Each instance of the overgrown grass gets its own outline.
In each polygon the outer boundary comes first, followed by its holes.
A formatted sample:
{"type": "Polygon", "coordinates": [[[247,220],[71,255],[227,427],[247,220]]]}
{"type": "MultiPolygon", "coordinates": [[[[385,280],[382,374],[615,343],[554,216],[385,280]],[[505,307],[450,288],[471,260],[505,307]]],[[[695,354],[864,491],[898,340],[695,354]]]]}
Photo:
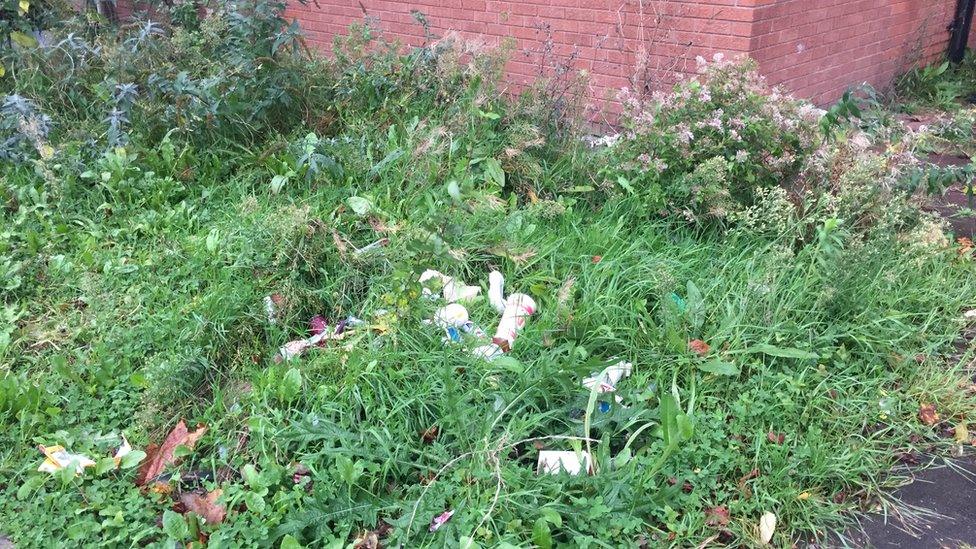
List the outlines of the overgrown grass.
{"type": "MultiPolygon", "coordinates": [[[[586,150],[564,135],[553,137],[517,106],[492,93],[493,56],[454,66],[453,49],[363,55],[351,38],[348,57],[309,77],[322,86],[293,104],[330,103],[329,115],[276,119],[255,133],[232,115],[219,115],[234,131],[198,133],[178,116],[133,123],[125,150],[107,146],[94,114],[77,127],[62,113],[50,138],[52,157],[27,142],[4,172],[0,268],[6,269],[0,349],[3,367],[0,532],[24,547],[48,544],[128,545],[189,543],[196,528],[209,535],[209,545],[346,546],[375,534],[387,546],[571,546],[754,545],[760,514],[776,513],[775,546],[845,529],[853,512],[875,506],[901,453],[948,449],[944,429],[975,419],[967,373],[949,357],[974,291],[973,263],[893,187],[899,179],[892,156],[847,157],[845,145],[825,145],[821,168],[808,168],[788,197],[760,192],[730,222],[715,226],[647,209],[679,206],[605,184],[620,152],[586,150]],[[417,276],[429,267],[486,287],[489,270],[504,272],[509,290],[530,293],[540,306],[506,359],[490,363],[441,342],[441,331],[423,323],[439,305],[422,298],[417,276]],[[101,457],[112,451],[121,432],[139,449],[159,441],[181,417],[209,427],[205,437],[164,480],[175,494],[139,490],[130,471],[53,476],[37,472],[39,442],[101,457]],[[291,362],[271,360],[280,345],[307,335],[307,321],[314,315],[366,318],[371,327],[291,362]],[[619,383],[621,401],[602,411],[580,380],[619,358],[634,363],[634,374],[619,383]],[[229,519],[207,526],[189,513],[175,527],[171,513],[180,492],[218,489],[229,519]],[[594,475],[536,475],[538,450],[588,449],[594,454],[594,475]],[[679,444],[667,444],[670,401],[689,419],[679,444]],[[262,298],[275,292],[282,297],[276,324],[268,323],[262,298]],[[921,403],[935,403],[941,424],[927,427],[917,417],[921,403]],[[457,513],[437,532],[427,531],[431,519],[448,509],[457,513]],[[361,255],[353,252],[384,236],[389,245],[361,255]],[[698,338],[710,347],[702,357],[687,346],[698,338]]],[[[499,316],[484,298],[468,307],[473,319],[490,332],[499,316]]],[[[167,106],[149,98],[133,120],[167,106]]],[[[51,110],[64,95],[28,97],[51,110]]],[[[267,78],[301,82],[302,71],[267,78]]],[[[248,82],[238,89],[245,99],[259,87],[248,82]]]]}

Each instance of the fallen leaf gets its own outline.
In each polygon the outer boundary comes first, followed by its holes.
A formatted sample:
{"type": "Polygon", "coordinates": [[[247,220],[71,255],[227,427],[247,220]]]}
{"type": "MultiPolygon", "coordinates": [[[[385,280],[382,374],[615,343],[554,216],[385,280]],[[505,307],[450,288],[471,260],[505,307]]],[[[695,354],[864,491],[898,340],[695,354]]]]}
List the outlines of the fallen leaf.
{"type": "Polygon", "coordinates": [[[592,255],[591,261],[593,264],[597,264],[598,263],[602,260],[602,256],[600,255],[594,255],[593,257],[592,255]]]}
{"type": "Polygon", "coordinates": [[[710,347],[707,343],[699,339],[695,339],[688,342],[688,349],[693,352],[700,356],[704,356],[710,351],[710,347]]]}
{"type": "Polygon", "coordinates": [[[956,240],[960,246],[958,251],[959,255],[964,256],[970,254],[974,247],[974,243],[970,238],[966,237],[961,237],[956,240]]]}
{"type": "Polygon", "coordinates": [[[959,444],[967,444],[970,440],[970,436],[968,432],[968,425],[964,422],[959,424],[955,428],[955,441],[959,444]]]}
{"type": "Polygon", "coordinates": [[[139,470],[136,479],[136,485],[143,486],[148,482],[161,474],[167,466],[176,462],[174,452],[178,446],[185,446],[192,449],[196,443],[206,432],[207,428],[201,424],[193,432],[189,432],[182,418],[167,436],[163,443],[159,446],[152,444],[146,449],[146,458],[139,470]]]}
{"type": "Polygon", "coordinates": [[[433,518],[430,524],[429,529],[430,532],[435,532],[442,526],[451,519],[455,512],[454,510],[448,510],[437,516],[433,518]]]}
{"type": "Polygon", "coordinates": [[[345,257],[348,247],[346,243],[342,239],[337,231],[333,229],[332,232],[333,241],[341,257],[345,257]]]}
{"type": "Polygon", "coordinates": [[[384,221],[379,218],[374,216],[370,216],[368,222],[375,232],[382,233],[393,232],[393,229],[386,225],[384,221]]]}
{"type": "Polygon", "coordinates": [[[439,427],[436,425],[434,425],[425,430],[422,434],[422,439],[424,443],[429,444],[433,442],[437,437],[439,433],[439,427]]]}
{"type": "Polygon", "coordinates": [[[923,403],[919,409],[918,415],[920,420],[926,425],[931,426],[936,424],[940,419],[938,414],[934,405],[925,403],[923,403]]]}
{"type": "Polygon", "coordinates": [[[761,517],[759,523],[759,533],[760,541],[763,545],[767,545],[771,540],[775,530],[777,520],[776,515],[770,512],[766,512],[761,517]]]}
{"type": "Polygon", "coordinates": [[[745,499],[749,499],[752,495],[751,488],[747,485],[747,481],[759,476],[759,471],[757,468],[752,470],[748,473],[740,478],[737,483],[739,489],[745,499]]]}
{"type": "Polygon", "coordinates": [[[365,531],[353,541],[353,549],[378,549],[380,546],[377,533],[373,531],[365,531]]]}
{"type": "Polygon", "coordinates": [[[805,491],[800,494],[797,497],[798,500],[805,501],[809,499],[811,495],[809,491],[805,491]]]}
{"type": "Polygon", "coordinates": [[[771,443],[781,445],[785,442],[785,434],[781,433],[776,433],[772,431],[767,433],[767,440],[771,443]]]}
{"type": "Polygon", "coordinates": [[[723,527],[729,524],[730,520],[729,509],[725,506],[717,506],[705,510],[706,521],[706,525],[713,527],[723,527]]]}
{"type": "Polygon", "coordinates": [[[188,511],[192,511],[205,520],[207,524],[218,524],[222,522],[226,515],[226,508],[222,505],[218,504],[217,501],[223,491],[221,489],[217,489],[205,494],[201,494],[193,492],[185,492],[181,495],[180,500],[186,507],[188,511]]]}

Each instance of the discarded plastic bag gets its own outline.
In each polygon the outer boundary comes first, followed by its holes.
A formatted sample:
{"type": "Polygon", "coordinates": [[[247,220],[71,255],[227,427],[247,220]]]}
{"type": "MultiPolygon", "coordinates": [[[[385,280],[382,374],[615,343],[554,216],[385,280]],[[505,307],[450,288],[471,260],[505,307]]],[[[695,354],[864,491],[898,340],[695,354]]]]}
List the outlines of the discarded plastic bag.
{"type": "MultiPolygon", "coordinates": [[[[420,275],[419,282],[423,285],[430,280],[440,280],[442,287],[442,295],[444,299],[450,303],[472,299],[480,294],[481,288],[477,286],[470,286],[466,285],[461,281],[440,273],[439,271],[429,269],[420,275]]],[[[435,297],[434,292],[425,286],[422,290],[423,295],[431,298],[435,297]]]]}
{"type": "Polygon", "coordinates": [[[448,510],[439,515],[435,516],[432,520],[429,526],[429,532],[435,532],[442,526],[450,520],[455,513],[455,510],[448,510]]]}
{"type": "Polygon", "coordinates": [[[435,314],[433,322],[446,331],[445,342],[459,342],[461,339],[461,332],[466,333],[478,338],[485,338],[486,336],[484,332],[481,328],[470,321],[468,312],[466,308],[459,304],[453,303],[439,309],[435,314]]]}
{"type": "Polygon", "coordinates": [[[536,312],[538,306],[530,296],[520,293],[511,294],[506,300],[503,296],[504,288],[504,277],[497,271],[492,271],[489,275],[489,290],[488,295],[490,303],[503,314],[491,343],[475,348],[472,352],[475,356],[490,361],[510,351],[519,332],[523,329],[528,318],[536,312]]]}
{"type": "Polygon", "coordinates": [[[564,471],[572,475],[579,475],[581,472],[592,473],[592,464],[589,452],[562,451],[539,451],[537,467],[537,474],[546,474],[555,475],[564,471]]]}
{"type": "Polygon", "coordinates": [[[275,362],[287,361],[302,355],[310,348],[317,346],[324,346],[327,340],[340,340],[344,338],[348,328],[363,325],[364,321],[351,316],[339,322],[334,329],[329,327],[323,317],[317,315],[310,320],[310,331],[313,335],[306,339],[290,341],[281,347],[274,358],[275,362]]]}
{"type": "Polygon", "coordinates": [[[629,377],[632,372],[632,362],[621,361],[616,364],[608,368],[604,371],[593,375],[583,380],[582,385],[588,389],[592,390],[597,386],[597,392],[602,393],[615,392],[617,383],[624,377],[629,377]]]}
{"type": "Polygon", "coordinates": [[[67,451],[63,446],[57,445],[45,447],[41,445],[37,448],[43,453],[46,458],[37,469],[40,472],[45,472],[53,474],[62,469],[74,464],[76,476],[82,474],[85,468],[95,466],[97,463],[87,456],[82,454],[74,454],[67,451]]]}
{"type": "Polygon", "coordinates": [[[489,274],[489,282],[488,299],[492,306],[500,313],[504,313],[505,307],[506,307],[504,295],[504,277],[499,271],[491,271],[489,274]]]}

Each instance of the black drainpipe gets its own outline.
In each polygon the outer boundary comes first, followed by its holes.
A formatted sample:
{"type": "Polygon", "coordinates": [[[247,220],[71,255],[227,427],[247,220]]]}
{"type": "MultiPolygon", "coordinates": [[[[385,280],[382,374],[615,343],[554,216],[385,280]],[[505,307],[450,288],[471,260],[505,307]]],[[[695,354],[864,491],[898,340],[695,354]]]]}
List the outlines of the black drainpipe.
{"type": "Polygon", "coordinates": [[[954,63],[958,63],[962,61],[964,57],[972,22],[976,0],[957,0],[957,4],[955,17],[950,26],[951,33],[949,44],[948,56],[950,61],[954,63]]]}

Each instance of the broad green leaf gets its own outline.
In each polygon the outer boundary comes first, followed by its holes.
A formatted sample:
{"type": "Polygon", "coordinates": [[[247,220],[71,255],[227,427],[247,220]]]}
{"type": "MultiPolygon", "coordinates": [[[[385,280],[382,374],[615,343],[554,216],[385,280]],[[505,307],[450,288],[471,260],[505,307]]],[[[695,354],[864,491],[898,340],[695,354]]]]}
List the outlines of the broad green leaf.
{"type": "Polygon", "coordinates": [[[562,526],[562,520],[561,516],[558,512],[553,509],[546,507],[540,509],[542,517],[548,522],[552,524],[558,528],[562,526]]]}
{"type": "Polygon", "coordinates": [[[103,457],[97,461],[95,468],[95,475],[102,475],[107,472],[115,469],[116,466],[114,458],[108,457],[103,457]]]}
{"type": "Polygon", "coordinates": [[[520,373],[524,372],[524,367],[518,359],[507,355],[503,355],[493,360],[491,365],[511,371],[515,373],[520,373]]]}
{"type": "Polygon", "coordinates": [[[689,440],[692,438],[694,429],[693,423],[691,419],[686,413],[678,413],[675,418],[676,427],[681,440],[689,440]]]}
{"type": "Polygon", "coordinates": [[[146,458],[146,452],[139,450],[131,450],[130,452],[122,457],[120,461],[120,469],[129,469],[137,466],[140,462],[146,458]]]}
{"type": "Polygon", "coordinates": [[[242,477],[247,485],[253,490],[259,489],[262,485],[262,480],[257,470],[253,464],[246,464],[241,470],[242,477]]]}
{"type": "Polygon", "coordinates": [[[485,178],[486,182],[497,189],[503,188],[505,183],[505,174],[499,161],[494,158],[487,158],[483,163],[485,178]]]}
{"type": "Polygon", "coordinates": [[[369,172],[370,176],[382,175],[392,163],[404,156],[405,152],[402,148],[396,148],[385,156],[383,159],[372,167],[369,172]]]}
{"type": "Polygon", "coordinates": [[[622,176],[618,176],[617,181],[618,185],[630,194],[632,194],[636,191],[630,183],[628,179],[621,175],[622,176]]]}
{"type": "Polygon", "coordinates": [[[368,214],[372,208],[372,204],[369,199],[357,196],[352,196],[347,198],[346,203],[353,211],[353,212],[362,217],[368,214]]]}
{"type": "Polygon", "coordinates": [[[162,521],[163,529],[170,538],[181,541],[185,539],[189,536],[189,528],[184,518],[181,514],[168,509],[164,511],[162,521]]]}
{"type": "Polygon", "coordinates": [[[450,180],[447,185],[447,192],[453,199],[457,201],[461,201],[462,197],[461,192],[459,185],[456,180],[450,180]]]}
{"type": "Polygon", "coordinates": [[[300,371],[296,368],[291,368],[285,374],[279,386],[279,394],[282,400],[287,401],[291,401],[297,396],[301,389],[302,385],[302,377],[300,371]]]}
{"type": "Polygon", "coordinates": [[[26,48],[34,48],[38,46],[38,43],[35,37],[18,31],[12,31],[9,36],[11,40],[20,46],[26,48]]]}
{"type": "Polygon", "coordinates": [[[280,549],[303,549],[304,546],[299,543],[296,538],[289,534],[286,534],[282,539],[280,545],[280,549]]]}
{"type": "Polygon", "coordinates": [[[678,408],[673,396],[666,393],[661,397],[659,406],[660,412],[660,418],[662,430],[662,435],[666,446],[669,446],[673,441],[677,442],[677,423],[676,417],[678,413],[678,408]]]}
{"type": "Polygon", "coordinates": [[[274,194],[278,194],[287,182],[288,181],[288,177],[284,175],[275,175],[272,179],[270,183],[271,192],[274,194]]]}
{"type": "Polygon", "coordinates": [[[749,348],[744,352],[753,354],[760,353],[775,357],[801,359],[815,359],[820,358],[818,354],[791,347],[782,347],[766,344],[760,344],[749,348]]]}
{"type": "Polygon", "coordinates": [[[481,549],[481,547],[472,537],[466,536],[461,536],[459,545],[461,549],[481,549]]]}
{"type": "Polygon", "coordinates": [[[738,375],[740,372],[740,368],[736,364],[719,360],[713,360],[708,362],[698,365],[698,369],[705,372],[714,374],[727,376],[738,375]]]}
{"type": "Polygon", "coordinates": [[[541,517],[535,521],[532,531],[532,541],[541,549],[551,549],[553,545],[553,541],[549,524],[544,517],[541,517]]]}
{"type": "Polygon", "coordinates": [[[266,503],[264,499],[260,494],[253,492],[246,492],[244,496],[244,500],[248,510],[257,514],[263,513],[266,507],[266,503]]]}

